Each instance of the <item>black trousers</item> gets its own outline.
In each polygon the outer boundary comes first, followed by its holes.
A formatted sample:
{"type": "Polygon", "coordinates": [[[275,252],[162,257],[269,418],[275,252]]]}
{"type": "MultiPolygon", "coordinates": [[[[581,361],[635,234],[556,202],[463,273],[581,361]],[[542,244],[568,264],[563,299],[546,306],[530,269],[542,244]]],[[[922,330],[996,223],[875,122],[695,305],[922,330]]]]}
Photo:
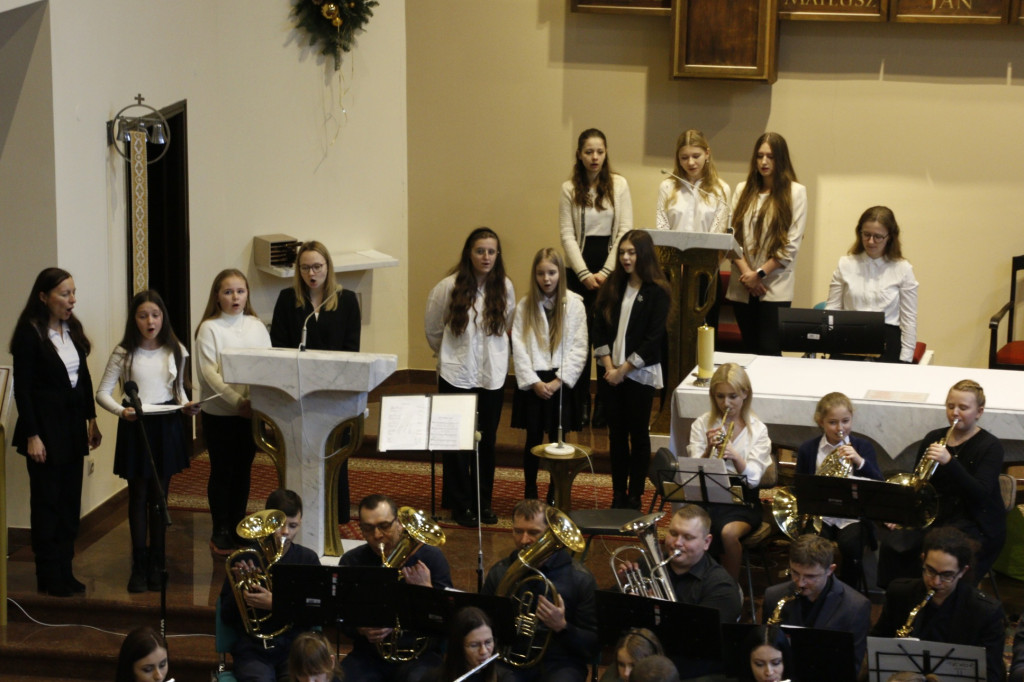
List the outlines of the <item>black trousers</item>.
{"type": "MultiPolygon", "coordinates": [[[[495,467],[495,450],[496,434],[502,409],[504,388],[489,390],[478,387],[467,389],[455,387],[439,377],[438,382],[439,392],[444,394],[475,393],[478,397],[477,410],[478,414],[477,421],[481,439],[478,445],[479,457],[479,503],[481,509],[491,509],[495,467]]],[[[443,481],[442,504],[458,512],[468,510],[477,511],[476,481],[477,477],[476,455],[471,451],[444,452],[443,459],[443,481]]]]}
{"type": "Polygon", "coordinates": [[[769,302],[763,301],[757,297],[751,296],[748,303],[732,302],[735,316],[742,336],[743,345],[746,352],[761,355],[781,355],[778,315],[778,309],[791,307],[791,301],[779,302],[769,302]]]}
{"type": "Polygon", "coordinates": [[[203,435],[208,449],[210,462],[210,473],[207,492],[215,534],[220,531],[232,533],[238,523],[245,517],[250,488],[251,467],[255,454],[255,446],[252,436],[252,420],[237,416],[218,416],[202,412],[203,435]]]}
{"type": "Polygon", "coordinates": [[[605,394],[607,398],[608,429],[612,475],[613,495],[620,500],[627,496],[638,501],[644,492],[645,480],[651,454],[649,426],[655,389],[627,378],[617,386],[606,385],[605,394]]]}
{"type": "Polygon", "coordinates": [[[38,464],[26,456],[30,485],[30,515],[32,548],[35,556],[37,578],[48,584],[55,585],[61,580],[64,573],[69,573],[79,526],[83,475],[83,457],[77,456],[56,459],[53,453],[48,453],[47,461],[38,464]]]}

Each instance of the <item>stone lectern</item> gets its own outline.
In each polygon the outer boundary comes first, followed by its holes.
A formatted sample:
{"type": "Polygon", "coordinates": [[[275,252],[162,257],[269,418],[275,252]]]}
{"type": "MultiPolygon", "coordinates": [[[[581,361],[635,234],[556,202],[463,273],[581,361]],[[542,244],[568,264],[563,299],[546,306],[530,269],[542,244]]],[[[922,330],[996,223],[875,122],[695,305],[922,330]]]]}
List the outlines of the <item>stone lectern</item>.
{"type": "MultiPolygon", "coordinates": [[[[671,288],[672,299],[667,326],[668,346],[667,362],[663,366],[664,385],[672,391],[696,363],[697,327],[701,324],[716,299],[718,268],[722,257],[741,254],[742,250],[732,234],[657,230],[647,230],[658,249],[659,260],[668,277],[671,288]]],[[[651,427],[652,432],[668,434],[672,412],[667,407],[672,401],[664,401],[663,407],[651,427]]]]}
{"type": "Polygon", "coordinates": [[[304,513],[299,542],[323,555],[338,556],[341,550],[336,493],[338,467],[360,446],[368,393],[397,369],[397,355],[286,349],[235,349],[222,352],[222,372],[226,382],[249,385],[254,417],[254,435],[257,442],[274,459],[282,485],[298,492],[303,499],[304,513]]]}

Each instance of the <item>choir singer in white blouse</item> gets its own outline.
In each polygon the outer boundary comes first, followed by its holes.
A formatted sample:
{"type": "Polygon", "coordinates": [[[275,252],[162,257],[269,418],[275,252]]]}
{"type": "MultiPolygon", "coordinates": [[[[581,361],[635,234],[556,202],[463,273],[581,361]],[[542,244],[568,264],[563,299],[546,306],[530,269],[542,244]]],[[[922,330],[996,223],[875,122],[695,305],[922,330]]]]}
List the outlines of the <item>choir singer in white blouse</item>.
{"type": "Polygon", "coordinates": [[[829,287],[827,309],[836,310],[879,311],[885,314],[885,351],[880,359],[887,362],[912,362],[916,344],[917,293],[918,287],[911,264],[902,256],[898,225],[892,210],[884,206],[876,206],[866,210],[861,216],[856,227],[856,240],[846,256],[840,258],[829,287]]]}

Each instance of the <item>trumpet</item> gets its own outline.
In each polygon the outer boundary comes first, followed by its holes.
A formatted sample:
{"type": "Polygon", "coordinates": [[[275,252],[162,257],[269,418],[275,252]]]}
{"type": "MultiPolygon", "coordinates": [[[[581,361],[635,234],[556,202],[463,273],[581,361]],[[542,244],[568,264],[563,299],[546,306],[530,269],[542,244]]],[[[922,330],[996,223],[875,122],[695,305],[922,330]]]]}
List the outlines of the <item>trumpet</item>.
{"type": "Polygon", "coordinates": [[[286,632],[292,625],[287,624],[272,632],[266,631],[272,614],[268,612],[263,613],[246,603],[244,594],[260,587],[272,592],[270,569],[283,555],[285,547],[275,533],[287,522],[285,512],[278,510],[264,510],[245,517],[236,527],[236,534],[244,539],[256,541],[257,548],[239,548],[225,559],[227,579],[235,597],[246,633],[260,640],[270,640],[286,632]],[[244,568],[234,571],[233,566],[249,557],[255,567],[251,570],[244,568]]]}
{"type": "Polygon", "coordinates": [[[914,623],[918,614],[927,604],[935,594],[934,589],[928,591],[923,600],[918,604],[912,608],[904,625],[897,629],[896,633],[896,637],[900,638],[904,638],[909,636],[913,630],[914,623]]]}
{"type": "MultiPolygon", "coordinates": [[[[934,488],[929,481],[938,468],[938,462],[922,455],[912,474],[903,472],[890,477],[886,482],[898,485],[913,487],[917,491],[918,497],[916,507],[920,510],[923,521],[922,527],[928,527],[933,523],[938,511],[938,495],[934,488]]],[[[946,435],[934,443],[944,447],[961,419],[955,417],[946,435]]]]}
{"type": "MultiPolygon", "coordinates": [[[[720,431],[717,438],[717,443],[708,457],[720,459],[724,457],[728,443],[731,442],[735,424],[735,420],[731,420],[724,434],[720,431]]],[[[721,427],[725,429],[725,424],[729,417],[731,409],[727,406],[722,418],[721,427]]]]}
{"type": "MultiPolygon", "coordinates": [[[[384,557],[385,546],[381,542],[380,547],[383,565],[388,568],[399,569],[425,544],[436,547],[444,544],[446,538],[440,526],[430,520],[424,512],[405,506],[398,509],[397,519],[403,526],[405,533],[388,556],[384,557]]],[[[397,615],[395,626],[389,636],[376,645],[379,655],[388,662],[405,662],[413,660],[423,654],[429,644],[429,637],[417,636],[412,646],[400,644],[404,633],[397,615]]],[[[402,580],[402,574],[398,573],[398,579],[402,580]]]]}
{"type": "Polygon", "coordinates": [[[680,550],[673,551],[671,555],[664,559],[657,535],[657,523],[664,514],[656,513],[638,518],[622,526],[619,532],[636,534],[642,546],[630,545],[617,548],[610,558],[612,570],[621,591],[625,594],[647,596],[666,601],[677,601],[673,586],[665,567],[671,560],[680,554],[680,550]],[[633,569],[628,561],[617,558],[623,552],[633,552],[638,554],[637,562],[640,567],[633,569]],[[626,563],[626,570],[621,573],[616,569],[616,562],[626,563]]]}
{"type": "Polygon", "coordinates": [[[766,620],[766,625],[777,625],[781,623],[782,617],[782,612],[786,604],[799,596],[799,590],[795,589],[777,602],[770,617],[766,620]]]}
{"type": "Polygon", "coordinates": [[[558,601],[558,594],[554,584],[537,568],[549,557],[563,547],[573,552],[581,552],[586,545],[577,526],[565,513],[554,507],[549,507],[544,514],[549,529],[534,543],[519,551],[516,558],[505,573],[495,592],[499,596],[509,596],[516,608],[514,643],[502,648],[501,660],[514,667],[526,668],[537,664],[545,654],[552,635],[550,629],[542,629],[537,613],[537,604],[541,595],[553,603],[558,601]]]}

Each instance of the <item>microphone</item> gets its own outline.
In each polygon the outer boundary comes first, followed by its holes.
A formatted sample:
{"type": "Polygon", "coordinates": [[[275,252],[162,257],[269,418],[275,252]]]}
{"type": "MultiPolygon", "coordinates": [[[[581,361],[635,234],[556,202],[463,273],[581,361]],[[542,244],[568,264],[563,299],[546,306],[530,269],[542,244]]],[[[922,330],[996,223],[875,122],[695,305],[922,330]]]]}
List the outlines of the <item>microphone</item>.
{"type": "Polygon", "coordinates": [[[301,352],[306,350],[307,334],[307,326],[310,319],[319,312],[319,310],[327,301],[331,297],[325,297],[320,304],[316,305],[311,313],[304,320],[301,332],[301,337],[298,349],[301,352]]]}
{"type": "MultiPolygon", "coordinates": [[[[696,189],[702,196],[712,198],[715,202],[715,206],[716,214],[718,210],[724,206],[726,210],[725,216],[727,221],[730,208],[724,200],[716,193],[708,191],[699,186],[695,186],[696,189]]],[[[665,169],[660,169],[661,173],[679,181],[692,185],[693,183],[665,169]]],[[[732,234],[733,229],[730,223],[725,226],[725,233],[732,234]]],[[[718,222],[718,215],[715,216],[715,222],[718,222]]],[[[713,226],[711,231],[715,231],[713,226]]]]}
{"type": "Polygon", "coordinates": [[[132,381],[127,381],[124,386],[124,392],[128,399],[130,405],[135,411],[138,416],[142,416],[142,404],[138,394],[138,386],[136,382],[132,381]]]}

